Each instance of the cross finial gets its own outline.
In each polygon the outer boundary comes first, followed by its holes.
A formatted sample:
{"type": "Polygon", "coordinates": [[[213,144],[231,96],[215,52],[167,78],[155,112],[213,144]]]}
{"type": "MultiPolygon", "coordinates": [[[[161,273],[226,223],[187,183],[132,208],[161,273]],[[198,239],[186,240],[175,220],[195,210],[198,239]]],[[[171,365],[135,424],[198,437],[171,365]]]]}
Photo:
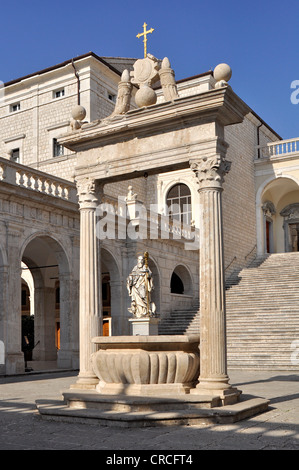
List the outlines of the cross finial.
{"type": "Polygon", "coordinates": [[[143,39],[144,45],[144,56],[146,59],[147,55],[147,34],[151,33],[155,30],[152,28],[147,31],[146,29],[147,25],[148,24],[144,23],[143,28],[143,33],[138,33],[136,37],[139,38],[143,36],[144,36],[144,41],[143,39]]]}

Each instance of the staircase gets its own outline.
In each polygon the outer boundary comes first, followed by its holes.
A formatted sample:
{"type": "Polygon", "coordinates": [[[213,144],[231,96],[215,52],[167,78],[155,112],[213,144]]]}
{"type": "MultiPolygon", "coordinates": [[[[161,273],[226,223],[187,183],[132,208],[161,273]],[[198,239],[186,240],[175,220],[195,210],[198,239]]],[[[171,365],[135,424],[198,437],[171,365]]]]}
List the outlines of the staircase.
{"type": "MultiPolygon", "coordinates": [[[[242,368],[266,370],[299,370],[299,253],[284,253],[282,254],[273,254],[258,258],[249,267],[244,269],[236,276],[227,280],[226,293],[228,366],[231,369],[238,369],[242,368]],[[297,350],[291,343],[298,341],[297,350]]],[[[159,329],[159,334],[199,334],[199,313],[196,307],[192,310],[184,311],[179,310],[172,312],[170,316],[162,320],[159,329]]]]}
{"type": "Polygon", "coordinates": [[[299,353],[296,363],[292,363],[291,358],[296,352],[292,347],[293,341],[298,340],[297,348],[299,352],[299,253],[286,253],[282,254],[272,254],[265,257],[256,259],[249,268],[244,269],[233,279],[227,284],[226,298],[227,308],[227,334],[228,368],[239,368],[291,370],[299,370],[299,353]]]}
{"type": "Polygon", "coordinates": [[[195,306],[191,309],[187,310],[175,310],[171,312],[171,314],[162,319],[161,323],[159,325],[159,335],[174,335],[189,334],[187,335],[195,334],[199,335],[199,323],[200,319],[199,314],[199,306],[195,306]]]}

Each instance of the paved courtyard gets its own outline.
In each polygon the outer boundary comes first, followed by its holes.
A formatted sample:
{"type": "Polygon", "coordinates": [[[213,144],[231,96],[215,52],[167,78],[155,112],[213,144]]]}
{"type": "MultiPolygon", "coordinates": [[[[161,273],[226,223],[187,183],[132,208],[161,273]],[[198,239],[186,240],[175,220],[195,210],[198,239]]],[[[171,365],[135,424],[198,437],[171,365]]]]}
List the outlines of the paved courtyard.
{"type": "Polygon", "coordinates": [[[75,380],[77,372],[55,372],[41,373],[11,377],[0,377],[0,450],[95,450],[118,451],[125,450],[135,452],[146,450],[156,453],[165,451],[174,452],[204,450],[295,450],[299,448],[299,374],[285,371],[266,372],[262,371],[233,371],[229,373],[230,383],[235,385],[246,394],[267,398],[271,400],[269,411],[259,415],[234,424],[216,425],[160,427],[133,429],[127,429],[76,423],[68,423],[42,420],[35,410],[35,399],[60,399],[62,391],[67,389],[75,380]]]}

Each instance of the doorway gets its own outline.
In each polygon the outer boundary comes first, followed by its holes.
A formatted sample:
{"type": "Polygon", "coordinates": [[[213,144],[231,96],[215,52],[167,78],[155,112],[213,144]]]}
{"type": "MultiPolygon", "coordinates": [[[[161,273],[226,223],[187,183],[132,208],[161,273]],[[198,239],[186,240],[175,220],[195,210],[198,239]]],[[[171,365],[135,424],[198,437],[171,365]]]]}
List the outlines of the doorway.
{"type": "Polygon", "coordinates": [[[297,224],[289,224],[290,238],[290,243],[291,251],[294,252],[298,252],[299,250],[299,223],[295,223],[297,224]]]}
{"type": "MultiPolygon", "coordinates": [[[[51,368],[69,368],[72,364],[72,330],[73,324],[71,312],[70,276],[68,259],[62,246],[53,238],[47,235],[36,234],[26,243],[22,255],[22,313],[24,328],[31,326],[33,339],[30,344],[30,349],[32,357],[28,358],[34,370],[45,370],[51,368]],[[29,326],[27,319],[30,307],[30,316],[32,320],[29,326]],[[32,280],[32,286],[28,282],[29,274],[32,280]],[[28,289],[24,280],[27,282],[30,292],[30,299],[28,289]]],[[[22,342],[22,349],[26,346],[22,342]]]]}
{"type": "Polygon", "coordinates": [[[110,274],[108,273],[102,273],[102,294],[103,316],[103,336],[110,336],[111,334],[111,299],[110,278],[110,274]]]}

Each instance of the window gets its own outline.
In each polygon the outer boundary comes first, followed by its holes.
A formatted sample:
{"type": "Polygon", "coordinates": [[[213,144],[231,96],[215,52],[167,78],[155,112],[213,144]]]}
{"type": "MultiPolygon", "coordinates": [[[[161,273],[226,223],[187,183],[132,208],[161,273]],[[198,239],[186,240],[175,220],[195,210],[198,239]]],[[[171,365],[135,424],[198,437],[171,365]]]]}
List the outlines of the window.
{"type": "Polygon", "coordinates": [[[169,191],[167,195],[166,202],[169,212],[172,218],[180,221],[186,224],[191,224],[191,194],[190,190],[188,186],[184,184],[175,184],[169,191]]]}
{"type": "Polygon", "coordinates": [[[11,150],[11,159],[13,162],[20,163],[20,149],[18,148],[11,150]]]}
{"type": "Polygon", "coordinates": [[[116,103],[116,95],[112,94],[113,93],[108,93],[108,99],[114,103],[116,103]]]}
{"type": "Polygon", "coordinates": [[[10,112],[16,112],[20,110],[20,102],[10,105],[10,112]]]}
{"type": "Polygon", "coordinates": [[[53,92],[53,98],[56,99],[64,96],[65,95],[65,91],[63,87],[62,89],[56,90],[53,92]]]}
{"type": "Polygon", "coordinates": [[[53,141],[53,156],[56,157],[64,155],[64,147],[56,141],[58,140],[54,138],[53,141]]]}

